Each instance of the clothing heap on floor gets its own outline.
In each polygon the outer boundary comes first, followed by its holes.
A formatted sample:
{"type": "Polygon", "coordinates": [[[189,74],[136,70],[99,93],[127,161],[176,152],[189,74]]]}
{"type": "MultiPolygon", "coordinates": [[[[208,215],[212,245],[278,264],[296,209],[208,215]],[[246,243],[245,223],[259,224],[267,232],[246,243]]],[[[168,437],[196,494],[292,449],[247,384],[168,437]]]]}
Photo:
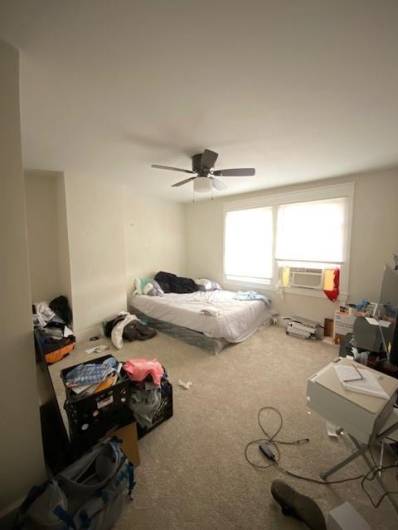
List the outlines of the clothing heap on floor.
{"type": "Polygon", "coordinates": [[[73,350],[76,340],[72,330],[69,326],[72,324],[72,312],[69,305],[68,300],[65,296],[59,296],[49,303],[45,302],[34,303],[32,307],[33,315],[33,325],[35,333],[35,337],[39,358],[42,354],[46,362],[49,364],[59,361],[73,350]]]}
{"type": "Polygon", "coordinates": [[[118,316],[105,324],[105,335],[110,338],[116,349],[121,349],[123,345],[123,339],[131,342],[135,340],[147,340],[154,337],[157,333],[154,329],[146,325],[135,316],[126,312],[121,312],[118,316]]]}

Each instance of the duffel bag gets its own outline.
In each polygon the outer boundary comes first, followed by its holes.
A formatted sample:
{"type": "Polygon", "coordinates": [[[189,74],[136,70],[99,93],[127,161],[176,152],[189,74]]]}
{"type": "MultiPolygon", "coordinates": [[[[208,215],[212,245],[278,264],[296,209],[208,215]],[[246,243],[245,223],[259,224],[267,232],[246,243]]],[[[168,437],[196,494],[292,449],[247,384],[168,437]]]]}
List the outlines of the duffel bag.
{"type": "Polygon", "coordinates": [[[114,437],[97,445],[51,480],[39,487],[33,488],[20,508],[18,519],[15,529],[35,530],[110,530],[118,518],[134,487],[134,468],[121,449],[121,442],[114,437]]]}

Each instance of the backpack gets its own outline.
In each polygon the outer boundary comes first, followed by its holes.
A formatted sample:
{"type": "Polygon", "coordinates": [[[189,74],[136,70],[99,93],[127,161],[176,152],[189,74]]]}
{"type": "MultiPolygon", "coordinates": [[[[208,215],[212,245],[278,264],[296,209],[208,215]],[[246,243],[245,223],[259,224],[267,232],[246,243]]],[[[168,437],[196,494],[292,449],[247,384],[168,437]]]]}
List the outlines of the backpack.
{"type": "Polygon", "coordinates": [[[121,442],[116,438],[100,443],[52,479],[44,484],[31,490],[20,509],[17,523],[14,530],[110,530],[117,520],[134,486],[134,468],[121,449],[121,442]]]}

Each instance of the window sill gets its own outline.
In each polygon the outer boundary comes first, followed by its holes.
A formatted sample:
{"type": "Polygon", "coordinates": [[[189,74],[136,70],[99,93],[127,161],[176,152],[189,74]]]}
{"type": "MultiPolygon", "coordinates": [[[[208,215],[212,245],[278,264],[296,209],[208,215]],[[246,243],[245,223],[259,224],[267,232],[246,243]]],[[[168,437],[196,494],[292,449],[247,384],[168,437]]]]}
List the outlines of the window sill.
{"type": "Polygon", "coordinates": [[[229,278],[224,276],[224,280],[223,282],[224,286],[228,287],[234,290],[238,289],[245,290],[253,290],[268,291],[273,290],[273,287],[271,281],[268,283],[262,282],[246,281],[234,279],[229,278]]]}
{"type": "MultiPolygon", "coordinates": [[[[286,294],[291,294],[301,296],[305,296],[317,298],[321,298],[325,300],[330,300],[325,295],[323,290],[311,289],[292,287],[284,287],[286,288],[281,288],[282,292],[286,294]]],[[[348,293],[343,293],[341,292],[338,299],[337,298],[336,303],[345,303],[348,297],[348,293]]]]}
{"type": "MultiPolygon", "coordinates": [[[[284,294],[300,296],[304,296],[322,299],[329,301],[323,290],[312,289],[292,287],[278,287],[274,284],[270,283],[269,284],[252,282],[245,282],[237,280],[232,280],[225,277],[223,284],[227,289],[236,290],[254,290],[272,295],[279,293],[283,295],[284,294]]],[[[349,294],[342,291],[335,303],[346,303],[349,294]]]]}

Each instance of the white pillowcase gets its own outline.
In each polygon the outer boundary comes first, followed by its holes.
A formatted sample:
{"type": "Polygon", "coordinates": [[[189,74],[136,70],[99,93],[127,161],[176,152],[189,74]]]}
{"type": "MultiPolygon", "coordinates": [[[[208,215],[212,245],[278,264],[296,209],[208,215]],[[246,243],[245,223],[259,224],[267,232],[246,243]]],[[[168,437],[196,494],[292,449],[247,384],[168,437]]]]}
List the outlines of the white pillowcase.
{"type": "Polygon", "coordinates": [[[151,292],[154,288],[152,283],[147,283],[144,288],[142,292],[142,294],[147,295],[151,292]]]}
{"type": "Polygon", "coordinates": [[[207,291],[216,290],[221,289],[221,285],[217,282],[207,279],[195,279],[195,282],[198,286],[200,290],[207,291]]]}
{"type": "Polygon", "coordinates": [[[152,296],[163,296],[164,292],[156,280],[153,280],[153,281],[146,284],[142,292],[142,294],[152,296]]]}

